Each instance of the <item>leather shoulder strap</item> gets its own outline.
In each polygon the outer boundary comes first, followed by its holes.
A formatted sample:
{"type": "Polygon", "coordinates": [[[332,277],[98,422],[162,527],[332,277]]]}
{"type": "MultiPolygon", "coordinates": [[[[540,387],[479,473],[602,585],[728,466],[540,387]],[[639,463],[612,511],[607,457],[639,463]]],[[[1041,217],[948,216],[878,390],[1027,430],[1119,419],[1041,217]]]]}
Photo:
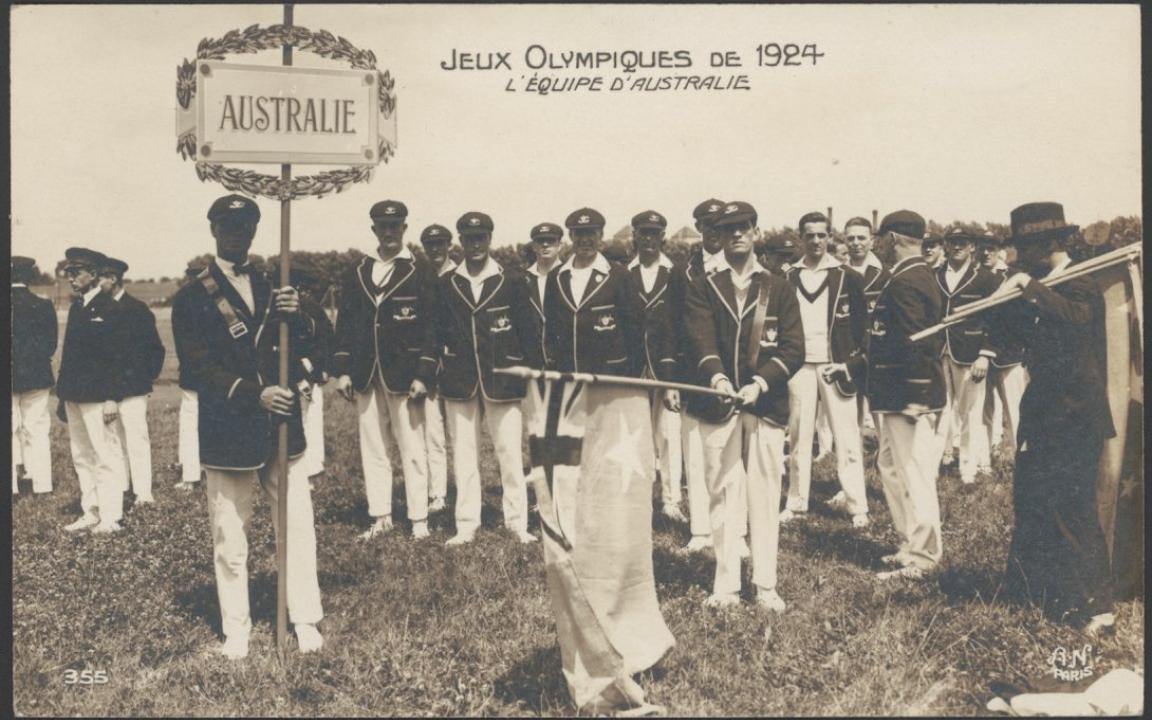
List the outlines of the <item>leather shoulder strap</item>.
{"type": "Polygon", "coordinates": [[[763,272],[758,290],[757,303],[753,318],[752,332],[750,336],[748,348],[748,361],[751,368],[755,369],[758,362],[760,350],[760,342],[763,332],[766,318],[771,277],[768,272],[763,272]]]}
{"type": "Polygon", "coordinates": [[[238,315],[234,307],[223,293],[216,280],[211,274],[210,269],[206,267],[196,278],[202,285],[227,323],[229,332],[234,339],[239,339],[248,333],[248,328],[238,315]]]}

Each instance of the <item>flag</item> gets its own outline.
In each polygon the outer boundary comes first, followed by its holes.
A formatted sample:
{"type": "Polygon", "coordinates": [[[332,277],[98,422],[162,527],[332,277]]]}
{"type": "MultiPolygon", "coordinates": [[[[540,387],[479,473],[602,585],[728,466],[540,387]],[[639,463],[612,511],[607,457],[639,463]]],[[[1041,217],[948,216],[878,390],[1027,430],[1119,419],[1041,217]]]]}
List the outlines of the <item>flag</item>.
{"type": "Polygon", "coordinates": [[[1103,293],[1106,308],[1105,327],[1107,342],[1107,381],[1108,397],[1116,436],[1106,441],[1101,456],[1097,488],[1098,511],[1111,559],[1116,597],[1127,598],[1142,594],[1144,561],[1144,526],[1142,332],[1142,270],[1137,258],[1124,265],[1118,265],[1100,272],[1097,277],[1103,293]]]}
{"type": "Polygon", "coordinates": [[[648,396],[645,390],[567,382],[529,382],[529,398],[526,412],[533,469],[530,474],[536,493],[544,534],[545,570],[561,648],[562,670],[577,709],[596,712],[627,708],[647,709],[642,688],[630,677],[655,665],[676,643],[662,617],[656,596],[652,558],[651,513],[651,487],[654,476],[653,445],[648,396]]]}

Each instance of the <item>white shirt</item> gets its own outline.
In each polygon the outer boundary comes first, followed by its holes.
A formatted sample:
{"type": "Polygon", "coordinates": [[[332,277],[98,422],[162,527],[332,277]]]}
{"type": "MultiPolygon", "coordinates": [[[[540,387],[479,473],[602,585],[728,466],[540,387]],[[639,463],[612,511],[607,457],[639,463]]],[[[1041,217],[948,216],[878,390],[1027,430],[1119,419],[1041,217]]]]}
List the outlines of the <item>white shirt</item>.
{"type": "Polygon", "coordinates": [[[736,310],[738,314],[744,307],[752,278],[757,274],[766,270],[750,255],[747,260],[743,273],[738,273],[736,269],[729,265],[726,259],[722,259],[725,269],[729,269],[736,296],[736,310]]]}
{"type": "Polygon", "coordinates": [[[710,253],[702,249],[703,267],[706,274],[727,267],[727,262],[724,256],[722,249],[714,253],[710,253]]]}
{"type": "Polygon", "coordinates": [[[87,307],[90,303],[101,291],[99,285],[95,285],[93,288],[85,292],[82,296],[83,307],[87,307]]]}
{"type": "Polygon", "coordinates": [[[126,292],[125,288],[121,287],[114,293],[113,297],[116,301],[120,301],[126,292]]]}
{"type": "Polygon", "coordinates": [[[964,264],[959,270],[954,270],[950,264],[945,264],[945,272],[944,277],[946,289],[950,292],[955,292],[957,286],[960,281],[967,272],[972,261],[968,260],[964,264]]]}
{"type": "Polygon", "coordinates": [[[540,300],[543,304],[545,294],[545,290],[548,276],[552,269],[556,267],[558,262],[554,261],[547,269],[541,269],[539,263],[535,263],[528,268],[528,272],[536,276],[536,280],[540,300]]]}
{"type": "Polygon", "coordinates": [[[477,305],[481,300],[481,294],[484,282],[491,277],[498,276],[501,272],[501,267],[490,256],[486,258],[485,263],[478,274],[474,276],[469,273],[466,264],[461,264],[456,267],[455,272],[466,279],[470,283],[473,302],[477,305]]]}
{"type": "Polygon", "coordinates": [[[248,274],[239,274],[235,272],[235,263],[218,257],[216,261],[224,276],[235,289],[240,296],[250,314],[254,314],[255,310],[254,301],[250,277],[248,274]]]}
{"type": "Polygon", "coordinates": [[[639,267],[644,293],[646,294],[651,292],[659,273],[659,269],[662,267],[672,270],[673,262],[660,252],[656,261],[648,265],[642,265],[639,260],[638,256],[629,263],[629,269],[639,267]]]}
{"type": "MultiPolygon", "coordinates": [[[[812,302],[798,289],[796,293],[800,311],[805,341],[805,363],[825,363],[831,361],[828,331],[828,304],[830,300],[829,286],[827,284],[812,302]]],[[[825,254],[815,268],[810,268],[801,260],[796,281],[811,295],[827,278],[829,268],[841,265],[833,256],[825,254]]]]}
{"type": "Polygon", "coordinates": [[[864,275],[867,267],[871,266],[880,269],[884,268],[882,264],[870,250],[863,261],[859,264],[854,264],[850,258],[848,265],[853,269],[864,275]]]}
{"type": "Polygon", "coordinates": [[[443,263],[437,271],[438,276],[444,276],[457,268],[457,264],[449,257],[446,257],[443,263]]]}
{"type": "Polygon", "coordinates": [[[1070,257],[1053,267],[1046,277],[1049,278],[1055,277],[1067,270],[1067,268],[1073,263],[1070,257]]]}
{"type": "Polygon", "coordinates": [[[566,269],[571,272],[570,285],[575,303],[578,305],[583,302],[585,292],[593,269],[599,270],[602,274],[608,274],[611,268],[609,262],[602,254],[598,253],[594,261],[586,267],[578,269],[573,266],[574,256],[565,263],[562,269],[566,269]]]}
{"type": "MultiPolygon", "coordinates": [[[[396,259],[401,259],[411,260],[412,256],[407,247],[403,247],[399,253],[392,258],[386,261],[375,257],[371,271],[371,278],[377,289],[387,283],[394,269],[396,259]]],[[[378,296],[378,291],[374,290],[378,296]]]]}

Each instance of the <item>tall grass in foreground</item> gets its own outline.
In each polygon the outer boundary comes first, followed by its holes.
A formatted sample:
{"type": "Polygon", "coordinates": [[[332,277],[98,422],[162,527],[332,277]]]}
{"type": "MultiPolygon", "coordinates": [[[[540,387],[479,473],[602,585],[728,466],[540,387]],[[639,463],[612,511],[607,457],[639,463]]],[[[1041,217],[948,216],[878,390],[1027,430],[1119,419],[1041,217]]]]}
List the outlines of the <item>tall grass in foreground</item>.
{"type": "MultiPolygon", "coordinates": [[[[219,622],[204,494],[173,491],[178,394],[172,385],[159,386],[150,406],[157,505],[128,513],[124,532],[111,537],[66,534],[59,529],[80,513],[64,425],[52,427],[57,490],[49,497],[22,496],[13,510],[14,692],[17,714],[116,716],[570,715],[538,545],[522,546],[499,525],[498,469],[489,443],[483,448],[484,530],[470,547],[445,548],[452,531],[451,513],[433,517],[431,540],[414,542],[402,521],[394,533],[367,544],[356,540],[367,519],[352,406],[329,390],[327,401],[328,476],[316,478],[315,502],[326,647],[318,656],[290,654],[285,667],[278,665],[273,646],[275,603],[274,547],[267,501],[259,501],[249,532],[253,638],[250,658],[231,663],[208,652],[219,640],[219,622]],[[110,681],[100,686],[65,685],[69,670],[105,670],[110,681]]],[[[675,551],[688,540],[686,528],[653,519],[657,594],[678,646],[642,682],[674,715],[983,715],[989,679],[1040,676],[1056,646],[1083,646],[1082,635],[1044,620],[1036,610],[1005,605],[995,597],[1011,529],[1011,467],[998,463],[993,479],[964,488],[952,472],[940,477],[946,564],[938,577],[922,583],[874,580],[880,559],[896,542],[873,468],[868,477],[873,526],[860,532],[821,505],[836,489],[833,464],[824,460],[814,470],[812,514],[782,530],[779,591],[790,607],[781,617],[761,614],[748,605],[729,613],[702,608],[714,571],[710,556],[684,557],[675,551]]],[[[1097,674],[1143,662],[1143,602],[1120,604],[1117,636],[1093,643],[1097,674]]],[[[395,513],[403,518],[403,492],[396,487],[395,513]]]]}

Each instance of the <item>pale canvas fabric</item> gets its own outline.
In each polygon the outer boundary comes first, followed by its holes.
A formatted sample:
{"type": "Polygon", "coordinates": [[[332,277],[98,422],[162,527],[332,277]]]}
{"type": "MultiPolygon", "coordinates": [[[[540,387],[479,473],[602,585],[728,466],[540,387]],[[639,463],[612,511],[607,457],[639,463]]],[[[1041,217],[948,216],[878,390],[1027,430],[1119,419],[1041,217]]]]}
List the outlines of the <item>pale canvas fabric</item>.
{"type": "MultiPolygon", "coordinates": [[[[630,676],[654,666],[676,643],[663,618],[656,597],[652,557],[651,518],[651,483],[653,476],[652,432],[647,394],[643,391],[596,386],[564,386],[567,423],[562,417],[560,434],[577,432],[573,426],[584,426],[581,467],[557,466],[554,473],[555,504],[541,473],[533,472],[542,519],[554,529],[561,528],[571,547],[569,551],[554,533],[544,532],[544,548],[547,579],[557,626],[564,675],[576,708],[600,705],[641,705],[644,697],[630,676]]],[[[531,424],[534,436],[543,431],[542,422],[531,424]]]]}

